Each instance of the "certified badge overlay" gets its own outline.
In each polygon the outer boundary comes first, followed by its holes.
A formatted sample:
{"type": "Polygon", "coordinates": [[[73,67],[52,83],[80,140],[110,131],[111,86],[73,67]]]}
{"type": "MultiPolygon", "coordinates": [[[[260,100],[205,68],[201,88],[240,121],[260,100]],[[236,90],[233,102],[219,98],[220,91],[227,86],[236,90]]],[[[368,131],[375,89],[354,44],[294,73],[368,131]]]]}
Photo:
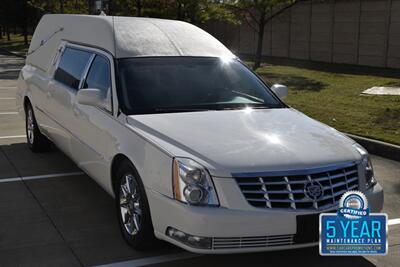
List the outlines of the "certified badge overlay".
{"type": "Polygon", "coordinates": [[[368,203],[367,199],[363,193],[359,191],[348,191],[341,197],[337,213],[324,213],[320,215],[320,238],[319,247],[321,255],[374,255],[372,254],[386,255],[388,246],[387,233],[387,215],[383,213],[369,213],[368,203]]]}

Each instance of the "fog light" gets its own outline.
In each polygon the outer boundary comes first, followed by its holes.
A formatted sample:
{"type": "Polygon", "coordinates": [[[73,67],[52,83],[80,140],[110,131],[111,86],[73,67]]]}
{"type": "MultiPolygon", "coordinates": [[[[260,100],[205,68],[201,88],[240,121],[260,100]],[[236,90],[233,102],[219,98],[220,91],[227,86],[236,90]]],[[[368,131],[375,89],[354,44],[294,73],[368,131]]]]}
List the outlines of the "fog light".
{"type": "Polygon", "coordinates": [[[195,236],[187,234],[181,231],[171,227],[168,227],[166,231],[167,236],[168,236],[191,247],[195,248],[204,249],[211,249],[212,238],[195,236]]]}

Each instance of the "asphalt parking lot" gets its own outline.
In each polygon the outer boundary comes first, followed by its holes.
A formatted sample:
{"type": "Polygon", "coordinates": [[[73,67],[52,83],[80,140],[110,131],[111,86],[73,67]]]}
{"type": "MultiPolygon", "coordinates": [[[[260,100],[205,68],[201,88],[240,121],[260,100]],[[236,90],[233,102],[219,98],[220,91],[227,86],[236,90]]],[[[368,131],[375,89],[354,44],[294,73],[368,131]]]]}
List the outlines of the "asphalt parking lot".
{"type": "MultiPolygon", "coordinates": [[[[19,69],[24,62],[20,59],[6,55],[0,55],[0,266],[95,266],[99,265],[122,266],[246,266],[290,266],[296,265],[320,266],[399,266],[400,258],[400,224],[389,226],[389,252],[387,256],[372,257],[323,257],[319,256],[317,247],[297,250],[250,254],[209,256],[191,254],[167,244],[156,250],[149,252],[138,252],[126,245],[120,234],[116,219],[113,199],[109,196],[90,178],[81,172],[75,164],[60,152],[56,150],[43,154],[32,154],[26,146],[24,123],[16,113],[15,104],[15,87],[19,69]]],[[[388,213],[389,219],[400,218],[400,163],[379,157],[373,156],[375,172],[385,191],[385,201],[384,212],[388,213]]]]}

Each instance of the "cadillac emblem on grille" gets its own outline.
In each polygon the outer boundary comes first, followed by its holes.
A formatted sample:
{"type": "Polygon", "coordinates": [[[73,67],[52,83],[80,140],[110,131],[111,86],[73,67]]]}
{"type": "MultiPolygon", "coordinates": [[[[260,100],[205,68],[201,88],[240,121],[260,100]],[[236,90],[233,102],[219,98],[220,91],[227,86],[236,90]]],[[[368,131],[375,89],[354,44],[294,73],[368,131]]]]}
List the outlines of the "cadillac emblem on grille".
{"type": "Polygon", "coordinates": [[[323,188],[321,184],[318,181],[312,180],[308,182],[307,182],[304,187],[304,192],[306,196],[310,199],[314,201],[316,201],[322,197],[324,192],[323,193],[323,188]]]}

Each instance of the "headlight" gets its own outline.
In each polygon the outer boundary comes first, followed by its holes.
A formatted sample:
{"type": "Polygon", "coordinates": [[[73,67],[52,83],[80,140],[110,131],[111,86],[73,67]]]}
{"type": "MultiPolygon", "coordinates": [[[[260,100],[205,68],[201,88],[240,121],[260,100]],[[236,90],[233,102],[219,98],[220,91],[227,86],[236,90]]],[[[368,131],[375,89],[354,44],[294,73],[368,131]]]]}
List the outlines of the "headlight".
{"type": "Polygon", "coordinates": [[[368,153],[362,146],[358,144],[354,144],[355,147],[362,157],[362,165],[364,169],[366,185],[366,189],[368,189],[374,186],[377,182],[374,176],[373,166],[368,153]]]}
{"type": "Polygon", "coordinates": [[[211,178],[207,170],[202,166],[196,162],[188,158],[175,158],[173,165],[173,182],[174,198],[180,201],[191,205],[206,206],[218,206],[219,204],[216,192],[213,185],[211,178]]]}
{"type": "Polygon", "coordinates": [[[374,186],[377,182],[375,178],[374,177],[374,173],[372,163],[369,157],[370,156],[367,156],[363,158],[363,165],[365,168],[366,190],[374,186]]]}

